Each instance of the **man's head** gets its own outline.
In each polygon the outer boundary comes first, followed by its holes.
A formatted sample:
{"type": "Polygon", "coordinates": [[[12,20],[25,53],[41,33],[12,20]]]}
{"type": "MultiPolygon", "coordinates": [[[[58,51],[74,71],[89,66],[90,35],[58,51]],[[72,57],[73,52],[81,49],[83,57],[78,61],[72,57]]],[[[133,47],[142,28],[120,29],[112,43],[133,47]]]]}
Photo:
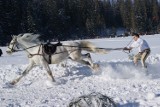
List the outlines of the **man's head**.
{"type": "Polygon", "coordinates": [[[138,40],[139,36],[139,34],[137,33],[132,33],[133,38],[136,42],[138,40]]]}

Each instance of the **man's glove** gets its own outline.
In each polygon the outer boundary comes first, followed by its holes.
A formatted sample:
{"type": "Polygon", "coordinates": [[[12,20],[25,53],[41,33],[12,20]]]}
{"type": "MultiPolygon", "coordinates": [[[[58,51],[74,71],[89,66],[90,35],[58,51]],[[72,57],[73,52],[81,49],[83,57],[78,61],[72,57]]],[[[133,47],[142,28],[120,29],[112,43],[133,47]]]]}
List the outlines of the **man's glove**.
{"type": "Polygon", "coordinates": [[[124,47],[123,49],[125,52],[125,50],[129,52],[129,54],[132,48],[130,48],[124,47]]]}
{"type": "Polygon", "coordinates": [[[131,50],[129,48],[125,47],[124,46],[123,50],[131,50]]]}

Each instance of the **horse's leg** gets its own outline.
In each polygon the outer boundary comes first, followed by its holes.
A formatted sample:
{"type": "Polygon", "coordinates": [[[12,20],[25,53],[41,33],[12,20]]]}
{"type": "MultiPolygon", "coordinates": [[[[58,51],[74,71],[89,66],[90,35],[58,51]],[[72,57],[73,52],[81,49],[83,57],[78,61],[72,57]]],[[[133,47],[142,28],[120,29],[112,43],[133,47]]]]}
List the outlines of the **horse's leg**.
{"type": "Polygon", "coordinates": [[[78,51],[74,51],[72,54],[71,53],[69,57],[74,61],[84,64],[88,66],[92,69],[94,70],[98,68],[100,66],[98,64],[94,64],[91,58],[91,57],[90,53],[84,54],[83,55],[79,49],[78,51]]]}
{"type": "Polygon", "coordinates": [[[86,59],[90,59],[87,57],[90,57],[90,54],[88,53],[86,54],[81,54],[81,56],[79,57],[72,57],[71,60],[75,61],[82,64],[89,66],[91,69],[93,65],[92,60],[87,61],[89,60],[83,60],[86,59]]]}
{"type": "Polygon", "coordinates": [[[48,63],[45,61],[44,63],[43,61],[43,66],[46,70],[49,76],[52,80],[54,83],[55,81],[55,80],[51,71],[48,63]]]}
{"type": "Polygon", "coordinates": [[[17,78],[13,80],[10,84],[14,85],[18,82],[19,82],[21,78],[27,75],[29,71],[33,68],[34,64],[33,63],[29,63],[29,64],[25,70],[20,77],[17,78]]]}
{"type": "Polygon", "coordinates": [[[96,64],[91,65],[89,61],[83,60],[73,60],[75,61],[88,66],[93,70],[97,71],[99,67],[99,66],[100,65],[96,64]]]}
{"type": "Polygon", "coordinates": [[[73,60],[75,61],[88,66],[91,67],[91,65],[88,61],[82,60],[73,60]]]}
{"type": "Polygon", "coordinates": [[[89,62],[89,67],[93,69],[94,69],[94,70],[99,68],[99,65],[98,64],[94,64],[91,57],[90,53],[86,53],[88,54],[82,54],[81,56],[82,61],[83,60],[87,59],[85,60],[89,62]]]}
{"type": "Polygon", "coordinates": [[[90,53],[86,53],[88,54],[83,54],[81,55],[81,59],[87,59],[87,61],[91,64],[89,65],[94,66],[94,64],[91,58],[91,57],[90,53]]]}

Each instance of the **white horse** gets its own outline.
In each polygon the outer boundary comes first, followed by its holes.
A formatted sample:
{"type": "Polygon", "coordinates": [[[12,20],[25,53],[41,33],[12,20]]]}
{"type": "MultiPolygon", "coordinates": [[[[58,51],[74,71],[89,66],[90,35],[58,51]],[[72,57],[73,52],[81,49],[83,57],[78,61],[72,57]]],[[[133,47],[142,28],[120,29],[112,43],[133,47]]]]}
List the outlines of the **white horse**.
{"type": "Polygon", "coordinates": [[[87,41],[73,42],[62,42],[62,45],[58,45],[54,48],[56,48],[55,53],[51,54],[53,55],[48,55],[44,50],[44,44],[40,43],[37,38],[40,36],[38,34],[27,33],[23,34],[20,34],[17,36],[14,35],[8,47],[6,52],[9,54],[20,50],[16,50],[17,48],[18,47],[19,47],[27,53],[29,61],[29,63],[27,67],[24,71],[21,76],[18,77],[9,83],[12,85],[13,85],[20,81],[20,79],[26,75],[35,65],[42,65],[46,70],[49,75],[49,77],[54,83],[55,81],[55,80],[49,66],[49,62],[51,64],[57,64],[66,59],[69,58],[72,60],[86,65],[93,69],[98,69],[99,65],[93,63],[91,57],[89,53],[85,54],[82,54],[81,51],[83,50],[95,53],[100,53],[105,54],[107,51],[104,49],[100,49],[95,47],[92,43],[87,41]]]}

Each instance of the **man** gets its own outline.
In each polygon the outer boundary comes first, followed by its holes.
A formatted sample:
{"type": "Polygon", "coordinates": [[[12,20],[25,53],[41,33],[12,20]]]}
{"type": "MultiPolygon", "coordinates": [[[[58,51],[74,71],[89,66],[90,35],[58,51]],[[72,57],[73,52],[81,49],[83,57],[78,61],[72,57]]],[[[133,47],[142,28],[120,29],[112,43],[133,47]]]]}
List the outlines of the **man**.
{"type": "Polygon", "coordinates": [[[145,61],[146,60],[150,53],[150,48],[147,42],[141,38],[140,39],[139,34],[135,33],[132,34],[134,41],[129,47],[125,47],[124,50],[129,50],[129,51],[134,48],[138,48],[139,53],[134,56],[133,61],[134,59],[134,63],[137,67],[138,60],[141,60],[142,67],[147,68],[147,64],[146,66],[145,61]]]}

